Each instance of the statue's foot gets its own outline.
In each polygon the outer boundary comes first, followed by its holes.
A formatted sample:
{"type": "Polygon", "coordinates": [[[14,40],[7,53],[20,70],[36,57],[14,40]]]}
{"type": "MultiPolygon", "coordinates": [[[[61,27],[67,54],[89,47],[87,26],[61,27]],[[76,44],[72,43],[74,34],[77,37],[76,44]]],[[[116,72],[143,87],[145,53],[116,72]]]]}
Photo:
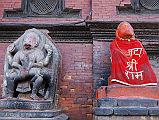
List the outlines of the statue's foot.
{"type": "Polygon", "coordinates": [[[8,96],[4,98],[8,99],[12,99],[14,97],[8,96]]]}
{"type": "Polygon", "coordinates": [[[13,95],[14,94],[9,94],[4,98],[9,99],[15,98],[13,96],[13,95]]]}
{"type": "Polygon", "coordinates": [[[31,94],[30,97],[34,100],[42,100],[35,94],[31,94]]]}

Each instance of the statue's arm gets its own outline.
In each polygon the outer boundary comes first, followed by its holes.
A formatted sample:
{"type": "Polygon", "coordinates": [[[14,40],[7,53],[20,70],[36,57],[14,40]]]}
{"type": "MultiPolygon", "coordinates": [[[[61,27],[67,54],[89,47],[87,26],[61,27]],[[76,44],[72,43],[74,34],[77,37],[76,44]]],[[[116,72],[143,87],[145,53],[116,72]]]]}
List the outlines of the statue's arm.
{"type": "Polygon", "coordinates": [[[12,65],[13,60],[13,56],[12,53],[15,52],[15,48],[16,50],[15,45],[14,43],[10,45],[9,45],[7,49],[7,59],[9,64],[12,65]]]}
{"type": "Polygon", "coordinates": [[[8,62],[11,66],[13,60],[12,56],[10,52],[8,52],[7,55],[8,62]]]}
{"type": "Polygon", "coordinates": [[[20,53],[18,51],[18,54],[17,52],[13,58],[13,60],[12,67],[20,69],[22,69],[22,66],[20,64],[20,53]]]}
{"type": "Polygon", "coordinates": [[[45,44],[45,48],[47,52],[46,58],[45,58],[43,63],[45,67],[46,66],[49,64],[51,56],[52,56],[52,50],[53,52],[52,47],[48,46],[50,45],[45,44]]]}

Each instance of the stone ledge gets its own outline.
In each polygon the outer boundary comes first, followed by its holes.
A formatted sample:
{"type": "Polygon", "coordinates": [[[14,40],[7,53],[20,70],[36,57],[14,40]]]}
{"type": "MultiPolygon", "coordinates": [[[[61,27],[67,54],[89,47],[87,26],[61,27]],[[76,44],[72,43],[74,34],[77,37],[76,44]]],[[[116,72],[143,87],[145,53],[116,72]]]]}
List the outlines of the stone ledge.
{"type": "Polygon", "coordinates": [[[45,110],[52,109],[52,101],[50,100],[39,100],[41,101],[35,100],[29,100],[13,99],[1,99],[0,102],[0,109],[23,109],[38,110],[45,110]]]}
{"type": "Polygon", "coordinates": [[[108,108],[97,108],[99,107],[93,109],[93,113],[98,116],[106,116],[113,115],[113,108],[112,107],[108,108]]]}
{"type": "Polygon", "coordinates": [[[152,107],[148,108],[149,110],[149,115],[154,116],[159,116],[159,107],[152,107]]]}
{"type": "Polygon", "coordinates": [[[127,98],[129,99],[117,99],[117,104],[119,105],[116,105],[120,107],[125,106],[132,106],[147,107],[156,107],[158,105],[158,101],[157,100],[149,99],[131,99],[127,98]]]}
{"type": "Polygon", "coordinates": [[[97,106],[98,107],[94,108],[94,115],[99,116],[108,116],[112,115],[117,116],[159,116],[159,100],[153,99],[135,98],[127,98],[123,99],[115,98],[102,98],[97,100],[97,106]]]}
{"type": "Polygon", "coordinates": [[[98,99],[97,102],[97,106],[100,107],[113,107],[117,106],[117,99],[113,98],[100,98],[102,99],[98,99]]]}
{"type": "Polygon", "coordinates": [[[159,120],[159,116],[94,116],[94,120],[159,120]]]}
{"type": "Polygon", "coordinates": [[[16,110],[9,109],[5,110],[7,109],[3,110],[0,110],[0,118],[10,117],[17,118],[52,118],[57,116],[63,113],[62,112],[62,111],[58,109],[50,110],[42,110],[44,111],[36,110],[20,110],[14,109],[16,110]]]}
{"type": "Polygon", "coordinates": [[[117,107],[119,108],[114,108],[114,115],[121,116],[132,116],[130,115],[137,116],[147,116],[148,114],[148,109],[146,107],[140,108],[142,107],[138,108],[123,108],[117,107]]]}
{"type": "Polygon", "coordinates": [[[100,107],[124,107],[128,106],[127,107],[131,106],[138,107],[136,106],[141,107],[157,107],[159,103],[159,101],[154,99],[149,99],[133,98],[121,99],[117,98],[119,99],[115,98],[100,98],[102,99],[98,99],[97,102],[97,106],[100,107]]]}
{"type": "Polygon", "coordinates": [[[93,114],[96,116],[159,116],[159,107],[97,107],[93,109],[93,114]]]}
{"type": "Polygon", "coordinates": [[[51,118],[14,118],[16,117],[12,118],[14,117],[8,117],[0,118],[0,120],[69,120],[68,116],[64,114],[62,114],[55,117],[51,118]]]}

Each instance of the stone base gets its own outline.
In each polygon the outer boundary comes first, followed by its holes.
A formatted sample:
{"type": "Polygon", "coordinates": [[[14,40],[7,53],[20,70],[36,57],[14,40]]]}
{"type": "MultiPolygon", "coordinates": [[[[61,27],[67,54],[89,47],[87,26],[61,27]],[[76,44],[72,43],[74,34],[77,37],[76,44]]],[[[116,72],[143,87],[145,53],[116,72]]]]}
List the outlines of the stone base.
{"type": "Polygon", "coordinates": [[[147,120],[159,120],[159,100],[155,99],[150,99],[132,98],[121,99],[117,98],[102,98],[97,100],[97,105],[93,110],[95,120],[142,120],[140,119],[147,120]]]}
{"type": "Polygon", "coordinates": [[[159,116],[94,116],[94,120],[159,120],[159,116]]]}
{"type": "Polygon", "coordinates": [[[0,102],[0,108],[7,109],[22,109],[37,110],[49,110],[53,108],[52,105],[52,101],[50,100],[30,100],[14,99],[1,99],[0,102]]]}
{"type": "Polygon", "coordinates": [[[38,110],[25,110],[9,109],[5,110],[7,109],[4,110],[0,110],[0,120],[24,120],[22,119],[27,120],[68,120],[68,116],[64,114],[63,115],[61,110],[53,109],[55,110],[46,110],[42,111],[38,110]]]}
{"type": "Polygon", "coordinates": [[[5,110],[7,109],[3,110],[0,110],[0,115],[1,119],[2,117],[6,118],[4,117],[9,117],[13,118],[11,117],[20,118],[47,118],[45,117],[49,118],[57,116],[61,114],[62,113],[61,110],[46,110],[42,111],[38,110],[24,110],[10,109],[5,110]]]}
{"type": "Polygon", "coordinates": [[[13,99],[1,99],[0,102],[0,120],[68,120],[68,116],[64,114],[63,113],[61,109],[53,109],[52,101],[48,100],[31,100],[13,99]]]}

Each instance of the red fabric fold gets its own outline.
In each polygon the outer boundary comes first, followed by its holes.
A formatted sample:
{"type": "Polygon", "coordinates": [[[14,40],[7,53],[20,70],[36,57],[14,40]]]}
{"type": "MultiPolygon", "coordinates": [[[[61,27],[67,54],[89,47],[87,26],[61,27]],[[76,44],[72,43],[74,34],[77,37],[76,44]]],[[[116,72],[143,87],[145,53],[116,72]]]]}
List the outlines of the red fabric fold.
{"type": "Polygon", "coordinates": [[[109,84],[120,83],[120,84],[129,85],[137,85],[141,86],[148,85],[157,85],[157,79],[155,74],[152,69],[152,68],[149,62],[147,54],[144,48],[140,42],[140,41],[136,39],[128,41],[126,40],[120,40],[117,38],[111,43],[110,48],[112,64],[112,69],[109,84]]]}

